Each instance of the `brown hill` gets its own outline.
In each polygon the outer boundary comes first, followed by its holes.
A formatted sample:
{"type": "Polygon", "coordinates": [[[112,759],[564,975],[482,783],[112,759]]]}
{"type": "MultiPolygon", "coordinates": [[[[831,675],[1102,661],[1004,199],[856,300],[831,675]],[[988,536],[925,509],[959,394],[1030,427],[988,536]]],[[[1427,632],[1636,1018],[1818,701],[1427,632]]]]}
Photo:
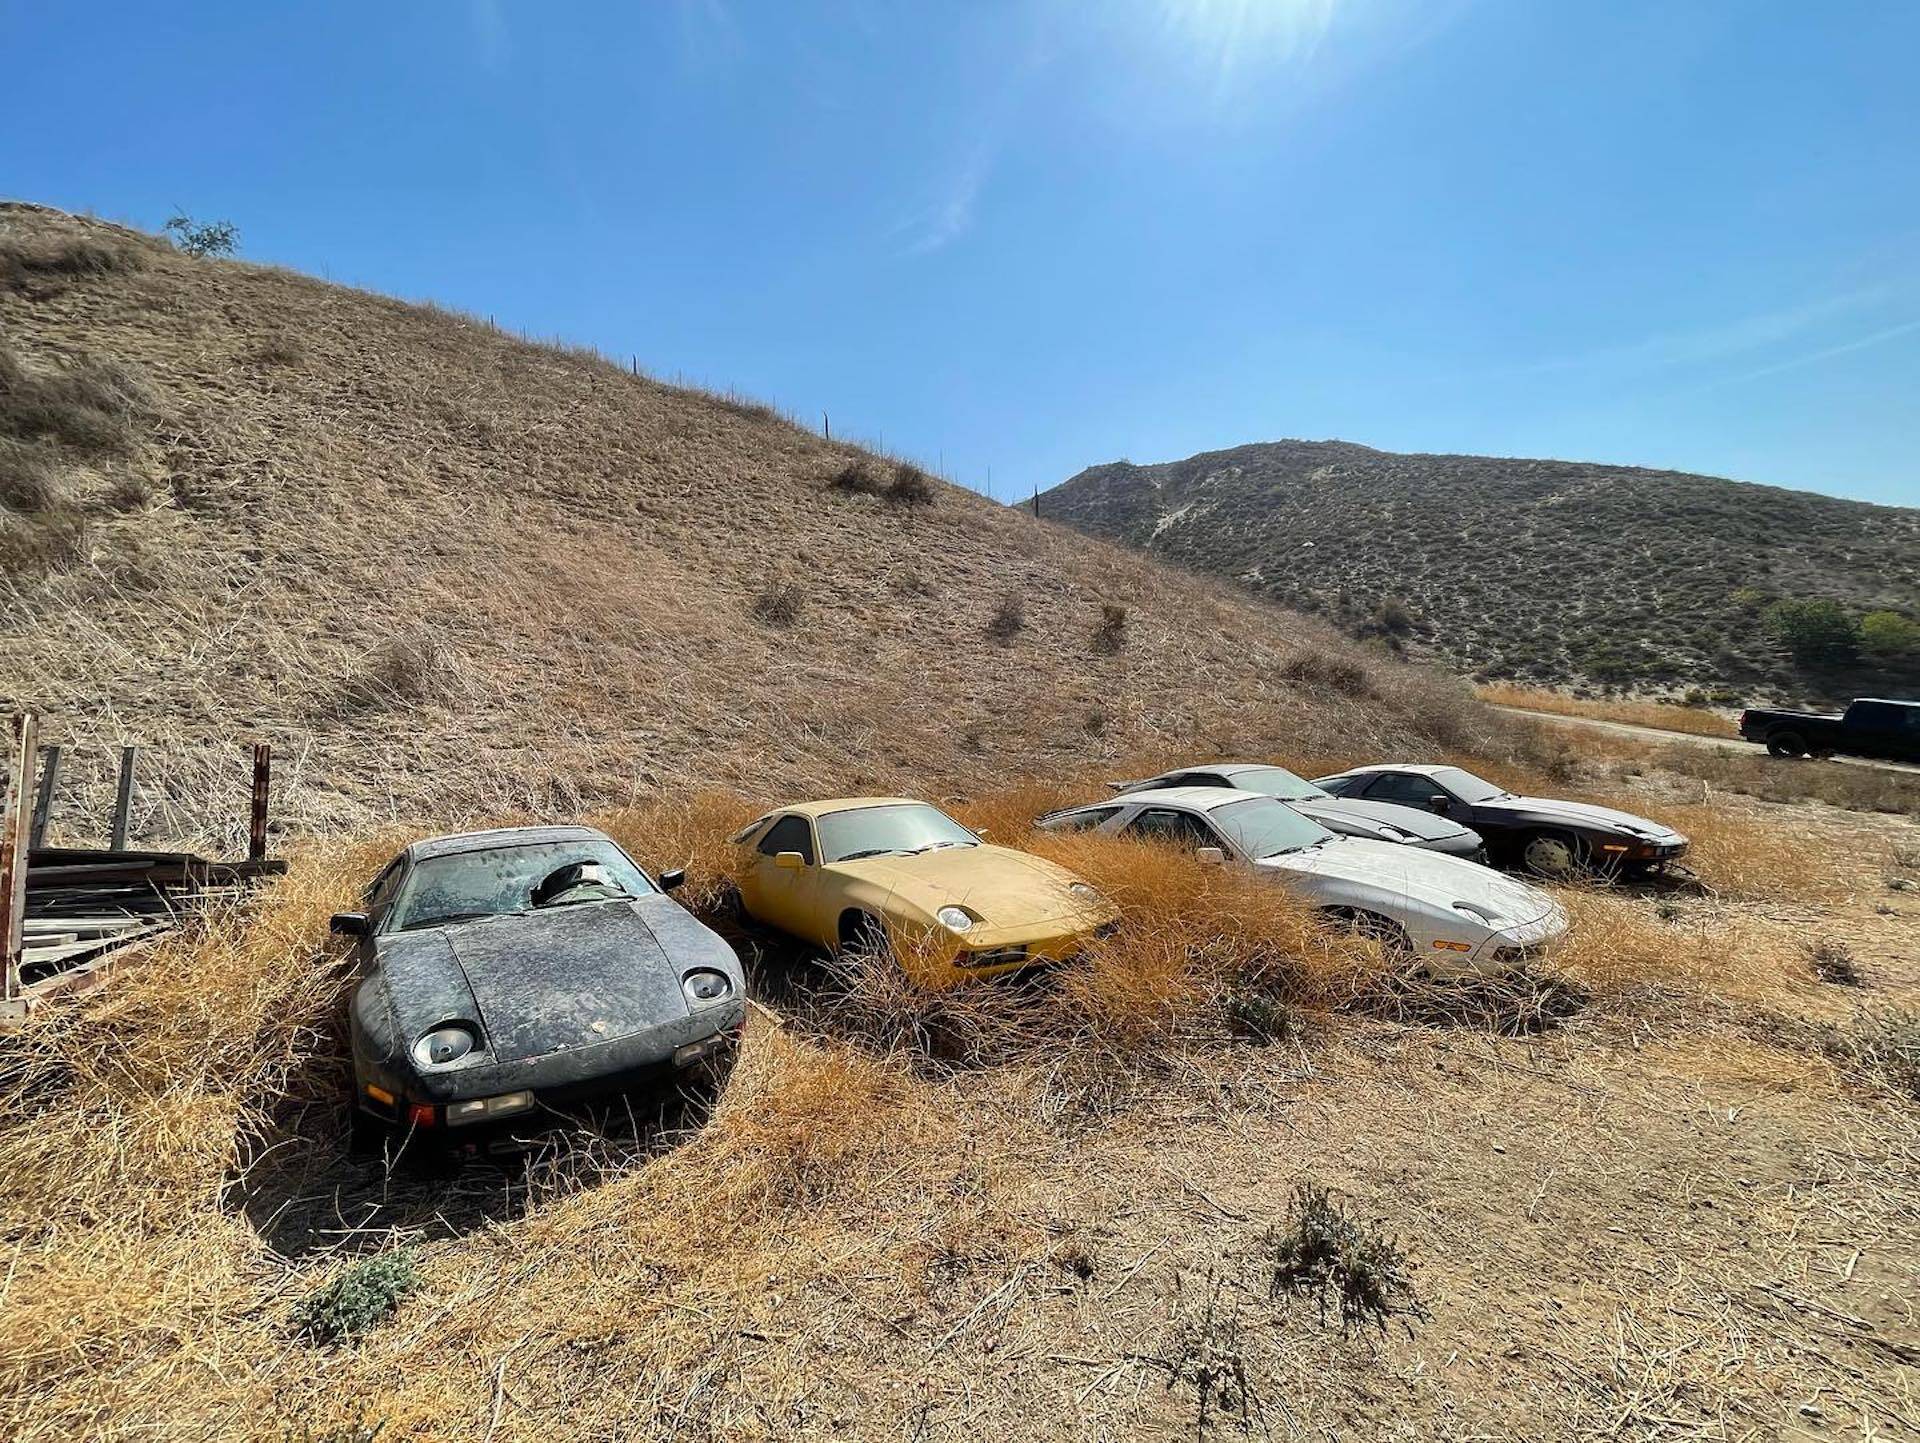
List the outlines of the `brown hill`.
{"type": "Polygon", "coordinates": [[[1614,684],[1645,689],[1692,687],[1838,694],[1920,686],[1920,650],[1883,665],[1798,666],[1767,632],[1763,614],[1778,599],[1830,599],[1855,616],[1883,608],[1912,616],[1920,594],[1920,512],[1690,474],[1572,462],[1382,452],[1350,443],[1288,440],[1205,453],[1162,465],[1107,464],[1084,471],[1039,498],[1043,515],[1205,572],[1247,583],[1277,602],[1320,613],[1353,633],[1384,635],[1414,652],[1488,679],[1614,684]]]}
{"type": "MultiPolygon", "coordinates": [[[[897,484],[895,463],[819,437],[764,408],[639,377],[595,354],[524,342],[471,318],[244,263],[197,260],[136,232],[37,208],[8,205],[0,216],[0,707],[38,708],[54,741],[166,743],[143,796],[143,824],[157,833],[240,813],[234,741],[266,734],[284,756],[279,814],[304,825],[575,810],[698,779],[781,793],[981,780],[1158,747],[1311,750],[1445,732],[1468,716],[1431,681],[1374,661],[1364,673],[1326,628],[934,482],[897,484]]],[[[102,781],[72,773],[94,810],[102,781]]]]}

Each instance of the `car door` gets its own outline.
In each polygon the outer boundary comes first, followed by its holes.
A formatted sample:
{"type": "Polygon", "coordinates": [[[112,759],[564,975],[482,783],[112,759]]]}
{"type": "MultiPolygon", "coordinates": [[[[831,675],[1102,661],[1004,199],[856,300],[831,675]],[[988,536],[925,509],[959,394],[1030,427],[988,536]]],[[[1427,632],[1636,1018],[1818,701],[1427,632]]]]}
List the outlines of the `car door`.
{"type": "Polygon", "coordinates": [[[831,946],[838,939],[822,935],[820,898],[821,880],[812,825],[806,817],[789,813],[775,820],[754,843],[740,879],[741,899],[749,917],[797,936],[831,946]],[[799,869],[778,866],[776,857],[785,852],[799,853],[803,864],[799,869]]]}
{"type": "Polygon", "coordinates": [[[1435,815],[1443,815],[1462,825],[1473,825],[1474,809],[1456,798],[1443,786],[1427,775],[1407,772],[1385,772],[1377,774],[1361,795],[1367,800],[1406,806],[1435,815]],[[1446,798],[1445,812],[1439,812],[1431,805],[1434,797],[1446,798]]]}
{"type": "Polygon", "coordinates": [[[1229,856],[1233,854],[1227,844],[1204,818],[1184,810],[1166,807],[1148,807],[1139,812],[1123,828],[1125,835],[1172,844],[1191,851],[1204,847],[1217,847],[1229,856]]]}

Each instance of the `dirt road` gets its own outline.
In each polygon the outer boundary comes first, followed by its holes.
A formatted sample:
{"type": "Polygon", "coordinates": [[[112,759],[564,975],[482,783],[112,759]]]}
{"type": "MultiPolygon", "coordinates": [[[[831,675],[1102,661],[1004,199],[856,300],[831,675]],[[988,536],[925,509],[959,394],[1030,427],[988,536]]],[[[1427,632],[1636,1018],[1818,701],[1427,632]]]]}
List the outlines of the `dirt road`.
{"type": "MultiPolygon", "coordinates": [[[[1765,746],[1735,738],[1719,738],[1641,725],[1537,711],[1529,709],[1495,704],[1499,710],[1545,721],[1599,729],[1662,741],[1686,743],[1752,754],[1765,755],[1765,746]]],[[[1828,759],[1833,762],[1882,770],[1920,774],[1920,766],[1875,759],[1836,756],[1828,759]]],[[[1804,759],[1798,762],[1781,762],[1785,765],[1813,763],[1804,759]]]]}

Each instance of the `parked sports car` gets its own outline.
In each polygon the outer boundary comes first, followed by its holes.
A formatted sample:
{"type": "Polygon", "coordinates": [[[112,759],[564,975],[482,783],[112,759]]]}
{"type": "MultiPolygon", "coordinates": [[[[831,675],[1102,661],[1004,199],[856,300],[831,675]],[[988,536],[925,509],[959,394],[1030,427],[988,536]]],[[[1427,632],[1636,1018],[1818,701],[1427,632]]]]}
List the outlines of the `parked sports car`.
{"type": "Polygon", "coordinates": [[[968,975],[997,975],[1040,961],[1064,959],[1117,918],[1116,909],[1089,884],[1053,863],[1020,851],[991,845],[933,806],[909,799],[873,797],[831,800],[788,806],[764,815],[732,839],[742,850],[738,880],[743,910],[754,920],[837,953],[863,948],[883,949],[968,975]]]}
{"type": "Polygon", "coordinates": [[[1676,860],[1687,852],[1688,838],[1660,823],[1610,808],[1548,798],[1517,795],[1460,768],[1449,766],[1391,764],[1363,766],[1315,782],[1339,797],[1421,806],[1482,833],[1495,863],[1520,867],[1543,877],[1562,877],[1584,870],[1611,871],[1649,869],[1676,860]]]}
{"type": "Polygon", "coordinates": [[[1474,831],[1424,809],[1384,802],[1336,797],[1284,768],[1268,764],[1210,763],[1168,771],[1148,780],[1112,784],[1118,794],[1180,786],[1226,787],[1275,798],[1338,834],[1409,845],[1475,861],[1486,860],[1482,838],[1474,831]]]}
{"type": "Polygon", "coordinates": [[[745,1020],[745,985],[738,959],[723,940],[665,894],[684,879],[678,871],[651,880],[607,835],[584,827],[525,827],[438,837],[412,844],[383,869],[366,892],[364,911],[334,915],[331,930],[354,941],[358,974],[349,1009],[356,1106],[363,1114],[458,1149],[502,1131],[484,1124],[525,1123],[544,1111],[616,1091],[710,1085],[722,1075],[745,1020]]]}
{"type": "Polygon", "coordinates": [[[1276,799],[1231,789],[1191,786],[1131,793],[1118,801],[1067,809],[1039,819],[1037,825],[1050,830],[1088,829],[1160,841],[1195,850],[1203,860],[1252,868],[1296,890],[1313,907],[1372,934],[1438,976],[1508,971],[1543,953],[1565,933],[1569,922],[1563,909],[1541,891],[1468,861],[1411,847],[1336,835],[1276,799]]]}

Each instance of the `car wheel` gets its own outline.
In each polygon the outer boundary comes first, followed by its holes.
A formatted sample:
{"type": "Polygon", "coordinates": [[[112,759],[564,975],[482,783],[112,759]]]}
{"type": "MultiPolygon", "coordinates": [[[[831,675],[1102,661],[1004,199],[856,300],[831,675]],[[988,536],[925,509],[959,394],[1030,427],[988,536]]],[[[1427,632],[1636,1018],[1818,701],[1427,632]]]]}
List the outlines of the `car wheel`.
{"type": "Polygon", "coordinates": [[[1413,958],[1416,954],[1411,939],[1403,927],[1391,919],[1379,914],[1359,910],[1337,909],[1327,914],[1346,930],[1359,937],[1377,943],[1382,953],[1389,961],[1397,963],[1413,958]]]}
{"type": "Polygon", "coordinates": [[[1521,847],[1521,860],[1527,870],[1537,876],[1552,879],[1567,878],[1579,869],[1583,861],[1580,847],[1571,837],[1555,832],[1536,832],[1526,838],[1521,847]]]}
{"type": "Polygon", "coordinates": [[[1800,757],[1806,754],[1807,748],[1805,741],[1795,732],[1777,732],[1769,736],[1766,743],[1769,753],[1775,757],[1784,758],[1800,757]]]}
{"type": "Polygon", "coordinates": [[[892,948],[883,923],[871,914],[862,912],[843,917],[840,927],[840,943],[835,959],[845,962],[859,958],[891,959],[892,948]]]}

